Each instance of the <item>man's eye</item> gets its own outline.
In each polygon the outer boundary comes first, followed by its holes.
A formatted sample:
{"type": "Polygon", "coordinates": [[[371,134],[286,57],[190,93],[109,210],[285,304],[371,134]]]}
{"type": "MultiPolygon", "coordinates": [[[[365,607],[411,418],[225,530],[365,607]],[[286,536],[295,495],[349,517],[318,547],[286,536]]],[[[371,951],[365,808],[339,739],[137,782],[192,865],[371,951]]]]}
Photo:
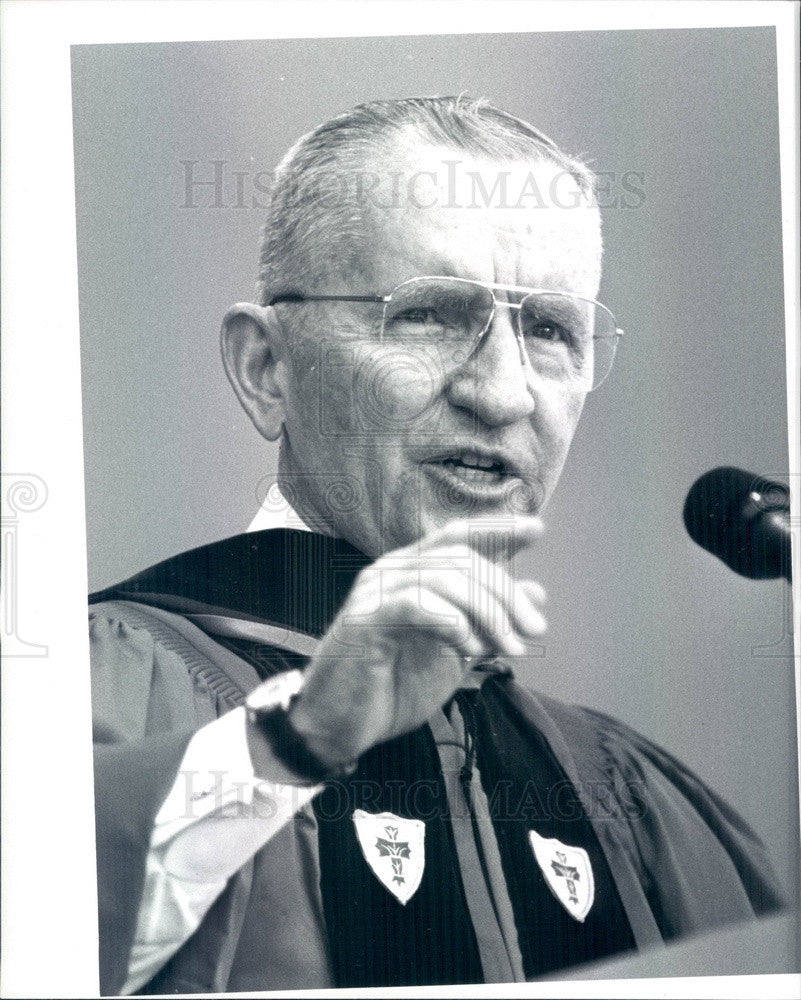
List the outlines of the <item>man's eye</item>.
{"type": "Polygon", "coordinates": [[[429,325],[434,324],[441,325],[442,321],[437,313],[434,309],[421,307],[419,308],[405,310],[394,317],[395,322],[406,323],[416,325],[429,325]]]}
{"type": "Polygon", "coordinates": [[[568,330],[564,327],[558,324],[550,322],[536,322],[529,325],[525,332],[526,336],[547,342],[571,344],[573,338],[568,330]]]}

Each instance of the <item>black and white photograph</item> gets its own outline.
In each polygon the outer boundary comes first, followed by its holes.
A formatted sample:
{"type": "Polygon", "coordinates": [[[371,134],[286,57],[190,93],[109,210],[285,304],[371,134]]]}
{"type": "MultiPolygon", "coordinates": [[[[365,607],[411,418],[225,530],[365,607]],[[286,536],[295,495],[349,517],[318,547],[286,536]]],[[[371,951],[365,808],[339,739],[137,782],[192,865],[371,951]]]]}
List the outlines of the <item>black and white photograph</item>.
{"type": "MultiPolygon", "coordinates": [[[[38,261],[38,293],[4,305],[4,358],[23,359],[24,376],[5,373],[3,520],[4,938],[16,955],[3,979],[17,995],[154,996],[423,988],[426,995],[555,995],[685,995],[793,996],[799,985],[798,581],[799,511],[797,224],[787,182],[798,140],[786,28],[798,5],[669,4],[610,4],[520,4],[474,5],[397,3],[249,5],[254,30],[139,32],[66,37],[58,105],[69,162],[37,214],[73,234],[65,260],[45,241],[19,253],[38,261]],[[86,971],[54,969],[34,931],[39,919],[73,937],[86,971]],[[49,437],[48,451],[17,447],[9,403],[32,441],[49,437]],[[74,282],[61,316],[56,269],[74,282]],[[44,391],[62,379],[69,402],[44,391]]],[[[34,197],[16,160],[2,207],[15,233],[34,197]]],[[[207,4],[134,4],[149,21],[207,4]]],[[[10,113],[11,135],[25,140],[37,121],[10,113]]]]}

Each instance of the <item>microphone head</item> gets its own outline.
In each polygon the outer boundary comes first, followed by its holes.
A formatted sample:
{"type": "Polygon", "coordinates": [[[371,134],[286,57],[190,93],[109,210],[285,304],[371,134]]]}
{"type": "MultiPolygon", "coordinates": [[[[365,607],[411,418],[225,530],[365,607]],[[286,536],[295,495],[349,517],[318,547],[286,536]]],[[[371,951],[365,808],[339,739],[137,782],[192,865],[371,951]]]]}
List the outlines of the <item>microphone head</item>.
{"type": "Polygon", "coordinates": [[[704,474],[693,484],[686,499],[683,513],[685,526],[692,539],[703,548],[715,555],[737,573],[750,578],[759,579],[789,576],[790,547],[789,542],[789,490],[781,484],[735,467],[719,467],[704,474]]]}

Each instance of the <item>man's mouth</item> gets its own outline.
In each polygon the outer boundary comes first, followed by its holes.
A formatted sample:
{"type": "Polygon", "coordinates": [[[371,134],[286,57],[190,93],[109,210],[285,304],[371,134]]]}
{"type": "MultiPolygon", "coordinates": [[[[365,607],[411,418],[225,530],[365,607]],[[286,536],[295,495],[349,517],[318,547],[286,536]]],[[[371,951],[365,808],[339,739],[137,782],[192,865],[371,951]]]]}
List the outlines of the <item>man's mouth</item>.
{"type": "Polygon", "coordinates": [[[523,512],[534,513],[542,504],[542,488],[534,473],[525,471],[527,463],[516,457],[513,451],[489,449],[477,450],[468,446],[458,450],[432,455],[423,460],[422,467],[435,487],[432,502],[441,504],[445,511],[463,516],[466,509],[465,501],[478,506],[469,509],[504,510],[510,512],[523,512]]]}
{"type": "Polygon", "coordinates": [[[451,474],[463,482],[489,486],[503,484],[508,480],[510,472],[505,464],[501,460],[490,457],[481,456],[473,452],[460,452],[437,459],[434,463],[444,467],[451,474]]]}

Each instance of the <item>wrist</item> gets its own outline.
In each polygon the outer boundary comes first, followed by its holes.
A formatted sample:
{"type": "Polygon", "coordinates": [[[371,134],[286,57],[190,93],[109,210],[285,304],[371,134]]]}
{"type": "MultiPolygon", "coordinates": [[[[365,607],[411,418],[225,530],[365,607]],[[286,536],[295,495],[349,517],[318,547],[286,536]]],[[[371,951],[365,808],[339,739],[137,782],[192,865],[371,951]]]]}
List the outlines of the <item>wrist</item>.
{"type": "Polygon", "coordinates": [[[303,687],[304,678],[301,671],[295,670],[273,677],[252,691],[245,702],[247,721],[247,739],[254,770],[257,776],[299,785],[311,786],[352,773],[356,766],[349,761],[340,761],[318,751],[320,741],[314,739],[314,733],[297,727],[295,707],[303,687]]]}
{"type": "Polygon", "coordinates": [[[293,731],[312,755],[326,767],[334,771],[348,769],[361,754],[352,748],[353,720],[349,717],[346,732],[341,734],[343,738],[338,738],[339,727],[330,706],[326,705],[322,711],[314,700],[305,692],[301,692],[293,700],[288,713],[287,720],[293,731]]]}

